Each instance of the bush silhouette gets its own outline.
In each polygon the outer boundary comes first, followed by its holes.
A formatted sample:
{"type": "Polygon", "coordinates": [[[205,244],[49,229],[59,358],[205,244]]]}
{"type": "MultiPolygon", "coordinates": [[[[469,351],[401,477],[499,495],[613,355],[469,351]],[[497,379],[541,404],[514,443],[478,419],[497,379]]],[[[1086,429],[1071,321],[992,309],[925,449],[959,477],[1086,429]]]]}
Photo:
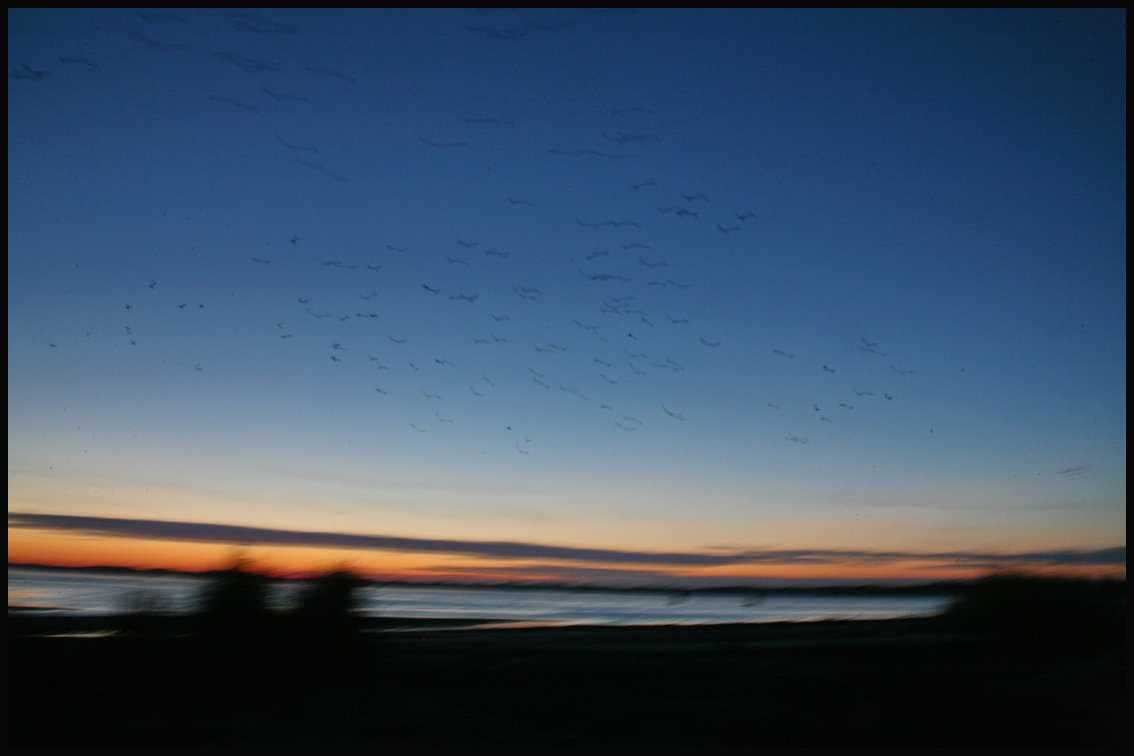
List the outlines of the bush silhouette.
{"type": "Polygon", "coordinates": [[[1045,577],[1015,572],[1001,572],[983,578],[970,585],[942,614],[942,619],[956,629],[993,637],[1027,646],[1055,644],[1083,644],[1111,640],[1125,619],[1103,585],[1089,580],[1045,577]]]}
{"type": "Polygon", "coordinates": [[[266,577],[252,571],[245,561],[237,561],[230,568],[212,575],[198,594],[195,616],[198,633],[208,638],[232,641],[242,640],[251,641],[264,636],[270,629],[272,616],[269,605],[269,583],[266,577]]]}
{"type": "Polygon", "coordinates": [[[307,580],[300,590],[295,605],[282,619],[279,647],[287,652],[287,663],[293,674],[311,681],[368,675],[370,669],[368,647],[363,634],[363,621],[359,611],[361,589],[367,582],[348,570],[338,570],[307,580]]]}
{"type": "Polygon", "coordinates": [[[349,637],[361,630],[358,612],[361,588],[365,585],[365,581],[348,570],[337,570],[312,579],[301,589],[297,605],[293,611],[293,617],[297,631],[306,636],[328,639],[349,637]]]}
{"type": "Polygon", "coordinates": [[[255,680],[284,685],[366,674],[368,655],[362,632],[362,619],[358,612],[360,592],[366,581],[347,570],[337,570],[303,582],[294,605],[288,609],[273,608],[271,579],[253,571],[246,562],[237,561],[232,567],[212,575],[199,593],[193,620],[202,661],[212,672],[234,684],[255,680]]]}

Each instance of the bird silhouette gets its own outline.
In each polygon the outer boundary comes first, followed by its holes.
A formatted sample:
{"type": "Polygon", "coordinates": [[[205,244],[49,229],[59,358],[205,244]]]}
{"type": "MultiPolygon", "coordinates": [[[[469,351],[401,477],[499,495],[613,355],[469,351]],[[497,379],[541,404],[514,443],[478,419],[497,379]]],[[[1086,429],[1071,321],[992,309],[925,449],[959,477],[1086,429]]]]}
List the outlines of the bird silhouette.
{"type": "Polygon", "coordinates": [[[11,72],[10,77],[15,79],[36,80],[41,80],[51,75],[51,71],[33,69],[24,63],[20,69],[11,72]]]}

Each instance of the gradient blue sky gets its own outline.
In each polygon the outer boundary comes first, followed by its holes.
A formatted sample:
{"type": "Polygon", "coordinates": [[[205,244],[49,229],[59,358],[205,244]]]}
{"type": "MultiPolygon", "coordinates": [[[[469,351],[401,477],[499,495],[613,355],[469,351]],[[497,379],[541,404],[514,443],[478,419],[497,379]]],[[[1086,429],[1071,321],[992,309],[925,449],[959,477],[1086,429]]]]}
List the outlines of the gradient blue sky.
{"type": "MultiPolygon", "coordinates": [[[[496,574],[585,575],[587,566],[549,548],[697,555],[848,553],[892,567],[886,553],[945,555],[955,572],[979,564],[962,555],[1098,552],[1098,564],[1125,572],[1126,468],[1125,10],[981,11],[570,10],[8,10],[8,490],[10,554],[32,528],[74,549],[108,531],[65,517],[181,523],[396,539],[534,544],[549,549],[494,563],[496,574]]],[[[730,562],[726,570],[688,576],[758,578],[768,559],[730,562]]],[[[381,572],[399,550],[376,540],[356,559],[381,572]]],[[[437,574],[477,573],[453,547],[437,574]]],[[[590,562],[594,576],[620,575],[616,559],[590,562]]],[[[943,574],[932,558],[902,576],[943,574]]]]}

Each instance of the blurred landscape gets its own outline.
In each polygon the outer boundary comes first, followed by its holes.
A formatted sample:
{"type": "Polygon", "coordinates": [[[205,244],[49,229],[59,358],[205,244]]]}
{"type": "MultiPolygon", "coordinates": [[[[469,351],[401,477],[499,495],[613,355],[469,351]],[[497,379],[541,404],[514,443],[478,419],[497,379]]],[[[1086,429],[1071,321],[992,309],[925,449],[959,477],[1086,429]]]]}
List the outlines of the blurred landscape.
{"type": "Polygon", "coordinates": [[[120,613],[115,633],[87,637],[67,634],[68,619],[9,611],[9,746],[363,746],[424,744],[858,746],[1114,746],[1126,743],[1125,582],[1065,580],[1004,572],[968,584],[938,616],[874,621],[785,622],[707,625],[529,627],[522,623],[489,629],[359,615],[354,609],[360,578],[345,570],[311,579],[289,608],[270,607],[264,577],[237,567],[212,575],[189,614],[172,614],[153,596],[120,613]]]}
{"type": "Polygon", "coordinates": [[[8,8],[8,373],[9,745],[19,747],[406,747],[562,746],[901,747],[1112,747],[1126,744],[1127,312],[1126,8],[15,8],[8,8]]]}

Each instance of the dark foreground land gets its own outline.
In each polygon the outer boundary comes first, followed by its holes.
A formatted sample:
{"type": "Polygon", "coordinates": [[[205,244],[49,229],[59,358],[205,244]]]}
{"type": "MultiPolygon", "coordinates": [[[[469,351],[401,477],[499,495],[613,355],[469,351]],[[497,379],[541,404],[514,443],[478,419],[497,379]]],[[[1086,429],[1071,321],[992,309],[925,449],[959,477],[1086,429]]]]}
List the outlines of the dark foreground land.
{"type": "Polygon", "coordinates": [[[369,631],[334,640],[296,637],[202,639],[160,626],[107,637],[42,637],[44,630],[83,630],[82,622],[47,627],[9,612],[8,746],[175,746],[666,745],[691,746],[1118,746],[1126,744],[1126,629],[1074,644],[962,634],[934,619],[715,626],[414,629],[411,622],[392,632],[369,631]]]}

